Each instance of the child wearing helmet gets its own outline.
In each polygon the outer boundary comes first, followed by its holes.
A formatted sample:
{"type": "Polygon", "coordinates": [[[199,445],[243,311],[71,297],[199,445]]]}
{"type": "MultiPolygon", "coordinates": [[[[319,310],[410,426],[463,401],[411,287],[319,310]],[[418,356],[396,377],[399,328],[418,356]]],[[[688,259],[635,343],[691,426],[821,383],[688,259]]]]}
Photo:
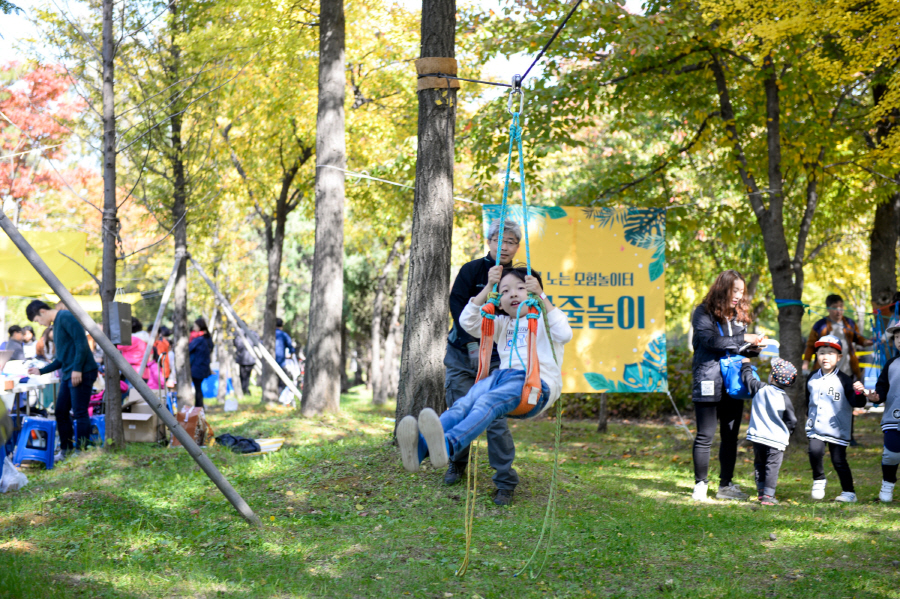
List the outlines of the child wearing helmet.
{"type": "Polygon", "coordinates": [[[867,401],[863,384],[859,382],[854,383],[853,378],[837,368],[843,349],[841,340],[831,335],[825,335],[815,342],[816,354],[820,369],[810,376],[806,390],[809,409],[805,430],[809,441],[809,457],[813,475],[813,485],[811,495],[813,499],[824,499],[826,480],[824,468],[824,454],[827,447],[841,483],[842,493],[834,500],[840,502],[857,502],[852,473],[847,461],[846,448],[850,445],[852,412],[854,407],[864,407],[867,401]]]}

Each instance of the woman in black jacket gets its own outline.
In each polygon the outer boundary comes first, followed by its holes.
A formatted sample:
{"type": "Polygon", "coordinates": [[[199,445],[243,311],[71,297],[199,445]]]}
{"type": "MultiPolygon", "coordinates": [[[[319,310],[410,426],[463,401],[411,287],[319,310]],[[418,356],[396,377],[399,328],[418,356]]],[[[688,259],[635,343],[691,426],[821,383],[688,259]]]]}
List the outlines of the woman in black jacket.
{"type": "Polygon", "coordinates": [[[202,382],[211,375],[211,358],[214,347],[210,333],[204,319],[200,317],[195,320],[190,334],[189,353],[192,380],[195,392],[195,407],[204,408],[204,399],[202,391],[202,382]]]}
{"type": "Polygon", "coordinates": [[[721,443],[719,453],[720,471],[720,485],[716,497],[720,499],[747,499],[748,495],[732,482],[737,454],[739,432],[744,404],[743,400],[735,399],[725,393],[719,360],[729,352],[736,354],[744,344],[759,345],[766,336],[744,332],[750,320],[744,295],[745,281],[741,274],[734,270],[726,270],[718,276],[702,303],[695,309],[692,317],[693,337],[693,398],[697,427],[697,434],[692,448],[695,474],[694,500],[705,501],[707,497],[710,452],[717,422],[720,426],[721,443]]]}

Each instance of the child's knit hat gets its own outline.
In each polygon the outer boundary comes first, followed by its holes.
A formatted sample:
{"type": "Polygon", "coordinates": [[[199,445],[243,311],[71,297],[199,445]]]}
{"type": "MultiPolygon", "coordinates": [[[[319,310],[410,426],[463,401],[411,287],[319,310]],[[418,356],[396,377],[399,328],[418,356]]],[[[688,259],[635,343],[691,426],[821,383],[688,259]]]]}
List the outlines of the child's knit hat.
{"type": "Polygon", "coordinates": [[[817,349],[821,347],[831,347],[839,352],[843,352],[842,344],[841,340],[835,336],[831,335],[825,335],[815,342],[815,348],[817,349]]]}
{"type": "Polygon", "coordinates": [[[772,368],[771,373],[773,381],[779,386],[785,388],[790,387],[796,379],[797,373],[796,367],[788,361],[780,358],[773,358],[771,361],[772,368]]]}

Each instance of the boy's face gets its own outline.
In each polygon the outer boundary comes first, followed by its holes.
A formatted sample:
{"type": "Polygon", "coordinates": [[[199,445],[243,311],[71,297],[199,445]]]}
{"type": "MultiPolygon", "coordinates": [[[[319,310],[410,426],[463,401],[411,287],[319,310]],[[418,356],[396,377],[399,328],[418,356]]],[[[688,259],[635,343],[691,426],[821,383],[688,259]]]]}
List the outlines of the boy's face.
{"type": "Polygon", "coordinates": [[[817,351],[817,358],[823,370],[829,372],[835,368],[841,355],[838,351],[830,347],[820,347],[817,351]]]}
{"type": "Polygon", "coordinates": [[[23,340],[24,336],[22,332],[21,331],[17,331],[17,332],[12,333],[10,337],[12,340],[21,342],[23,340]]]}
{"type": "Polygon", "coordinates": [[[894,347],[900,350],[900,334],[896,333],[893,336],[893,341],[894,347]]]}
{"type": "Polygon", "coordinates": [[[525,282],[515,275],[509,274],[501,279],[498,290],[501,295],[500,300],[500,307],[511,317],[515,318],[518,306],[528,298],[525,282]]]}

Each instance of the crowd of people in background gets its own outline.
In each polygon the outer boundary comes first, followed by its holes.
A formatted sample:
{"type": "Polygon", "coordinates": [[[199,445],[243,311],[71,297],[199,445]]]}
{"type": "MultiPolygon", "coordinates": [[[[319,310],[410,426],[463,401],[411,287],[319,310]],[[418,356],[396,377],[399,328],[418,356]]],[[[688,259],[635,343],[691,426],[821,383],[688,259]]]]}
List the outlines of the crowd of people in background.
{"type": "MultiPolygon", "coordinates": [[[[844,315],[843,299],[834,293],[826,298],[827,315],[812,326],[799,374],[795,365],[776,357],[771,362],[771,374],[766,382],[760,381],[750,364],[766,343],[766,336],[749,332],[750,322],[743,275],[732,269],[721,273],[692,315],[693,339],[693,398],[697,428],[693,449],[695,483],[692,496],[695,501],[708,501],[710,453],[717,423],[720,431],[718,499],[742,500],[750,497],[733,481],[745,400],[750,400],[751,415],[747,438],[754,448],[754,470],[758,499],[762,505],[776,505],[775,492],[783,454],[796,427],[803,424],[812,476],[811,499],[825,499],[827,482],[824,464],[825,452],[829,453],[842,490],[833,500],[849,504],[858,501],[846,449],[853,444],[853,411],[870,402],[887,404],[881,424],[885,435],[882,461],[883,481],[879,497],[882,502],[891,502],[900,456],[900,413],[890,386],[900,385],[900,368],[892,368],[893,360],[884,366],[875,389],[867,389],[855,348],[872,346],[875,342],[863,336],[855,322],[844,315]],[[808,409],[806,422],[798,423],[788,391],[799,379],[808,409]],[[736,355],[743,362],[737,382],[730,380],[729,358],[736,355]]],[[[900,349],[900,322],[887,327],[885,342],[900,349]]]]}
{"type": "MultiPolygon", "coordinates": [[[[0,344],[7,361],[23,361],[30,376],[58,373],[59,385],[54,408],[62,450],[58,460],[86,446],[89,439],[80,433],[89,430],[89,410],[102,412],[105,406],[104,385],[104,353],[73,315],[60,302],[53,308],[41,300],[33,300],[26,308],[26,317],[44,328],[38,339],[32,326],[11,325],[8,329],[8,339],[0,344]],[[74,438],[77,427],[78,439],[74,438]]],[[[117,345],[118,350],[129,365],[140,373],[151,389],[174,400],[176,382],[176,372],[171,329],[162,325],[153,339],[139,318],[132,316],[130,343],[117,345]]],[[[204,408],[204,381],[214,374],[216,345],[205,319],[199,316],[192,323],[188,347],[194,406],[184,406],[204,408]]],[[[241,334],[236,334],[233,343],[233,357],[239,371],[240,387],[244,394],[250,393],[251,376],[259,360],[255,348],[245,346],[241,334]]],[[[290,368],[287,362],[299,356],[279,317],[275,338],[275,361],[283,368],[290,368]]],[[[122,401],[128,398],[131,386],[121,377],[122,401]]],[[[261,344],[260,335],[248,330],[250,345],[261,344]]],[[[16,405],[14,411],[23,411],[25,407],[16,405]]],[[[279,380],[279,392],[286,385],[279,380]]]]}

